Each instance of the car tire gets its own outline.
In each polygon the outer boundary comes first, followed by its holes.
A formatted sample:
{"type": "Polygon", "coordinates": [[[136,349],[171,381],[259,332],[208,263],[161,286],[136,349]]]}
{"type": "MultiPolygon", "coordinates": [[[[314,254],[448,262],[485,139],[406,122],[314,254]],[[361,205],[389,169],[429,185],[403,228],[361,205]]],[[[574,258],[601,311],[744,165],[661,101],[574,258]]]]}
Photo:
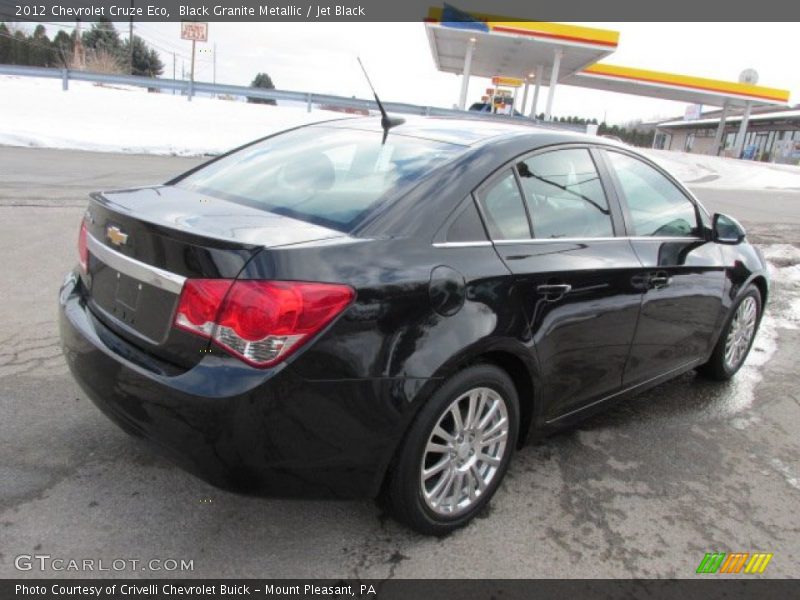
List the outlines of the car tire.
{"type": "Polygon", "coordinates": [[[493,365],[479,364],[464,369],[446,381],[421,408],[407,434],[390,473],[387,487],[389,508],[396,519],[423,534],[441,536],[465,525],[487,505],[505,475],[518,438],[519,416],[519,400],[513,382],[505,371],[493,365]]]}
{"type": "Polygon", "coordinates": [[[756,287],[751,285],[741,294],[732,308],[709,361],[698,368],[698,372],[705,376],[718,381],[725,381],[731,379],[742,366],[752,346],[760,321],[762,313],[762,300],[760,292],[756,287]]]}

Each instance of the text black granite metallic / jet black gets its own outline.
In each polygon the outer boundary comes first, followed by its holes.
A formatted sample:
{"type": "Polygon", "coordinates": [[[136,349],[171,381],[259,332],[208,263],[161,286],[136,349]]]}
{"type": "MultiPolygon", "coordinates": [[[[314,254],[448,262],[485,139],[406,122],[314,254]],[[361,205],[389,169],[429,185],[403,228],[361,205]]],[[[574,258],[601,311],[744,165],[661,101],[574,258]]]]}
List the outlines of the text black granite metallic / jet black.
{"type": "Polygon", "coordinates": [[[747,356],[767,299],[768,277],[764,260],[732,217],[710,214],[662,167],[619,142],[546,128],[475,119],[413,119],[392,129],[385,142],[377,118],[351,118],[305,126],[259,140],[213,160],[163,185],[93,194],[79,231],[80,264],[67,277],[59,294],[62,348],[74,377],[97,406],[126,431],[149,440],[190,471],[219,486],[248,493],[287,496],[379,497],[399,520],[424,533],[444,534],[466,523],[482,509],[499,486],[515,448],[619,400],[693,369],[718,380],[733,377],[747,356]]]}

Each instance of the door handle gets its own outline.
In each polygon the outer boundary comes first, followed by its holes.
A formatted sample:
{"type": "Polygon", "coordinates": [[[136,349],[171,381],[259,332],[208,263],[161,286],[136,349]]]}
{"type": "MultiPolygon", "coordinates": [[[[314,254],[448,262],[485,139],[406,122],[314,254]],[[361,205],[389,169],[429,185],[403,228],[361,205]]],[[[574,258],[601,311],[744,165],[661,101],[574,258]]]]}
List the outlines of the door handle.
{"type": "Polygon", "coordinates": [[[661,272],[653,274],[649,277],[650,289],[661,289],[665,288],[669,286],[671,282],[671,278],[668,274],[661,272]]]}
{"type": "Polygon", "coordinates": [[[573,289],[570,284],[543,284],[536,287],[537,293],[545,296],[545,300],[550,302],[559,300],[573,289]]]}

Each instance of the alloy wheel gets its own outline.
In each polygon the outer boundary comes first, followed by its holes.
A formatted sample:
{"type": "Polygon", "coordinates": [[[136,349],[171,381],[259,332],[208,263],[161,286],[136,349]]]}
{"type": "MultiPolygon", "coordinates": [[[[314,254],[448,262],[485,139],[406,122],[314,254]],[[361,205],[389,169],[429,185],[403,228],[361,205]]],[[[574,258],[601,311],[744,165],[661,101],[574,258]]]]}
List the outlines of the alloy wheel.
{"type": "Polygon", "coordinates": [[[486,490],[496,475],[506,453],[509,430],[509,416],[505,399],[496,390],[486,387],[478,387],[465,392],[452,402],[439,418],[429,437],[424,451],[420,468],[420,482],[422,494],[427,506],[437,514],[449,516],[459,515],[472,507],[486,490]]]}
{"type": "Polygon", "coordinates": [[[726,341],[724,357],[726,367],[730,370],[736,369],[745,358],[754,334],[758,313],[756,300],[751,296],[747,296],[740,304],[731,323],[726,341]]]}

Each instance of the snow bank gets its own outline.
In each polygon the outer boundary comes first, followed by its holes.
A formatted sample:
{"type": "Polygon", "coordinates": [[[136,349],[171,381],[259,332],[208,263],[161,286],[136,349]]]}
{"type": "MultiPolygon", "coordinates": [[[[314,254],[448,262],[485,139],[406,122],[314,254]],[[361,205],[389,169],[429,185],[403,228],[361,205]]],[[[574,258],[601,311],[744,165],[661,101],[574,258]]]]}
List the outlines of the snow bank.
{"type": "Polygon", "coordinates": [[[661,164],[683,182],[694,188],[727,188],[759,190],[768,189],[793,189],[800,190],[800,167],[740,160],[728,158],[660,150],[646,150],[645,152],[655,161],[661,164]]]}
{"type": "Polygon", "coordinates": [[[61,80],[0,76],[0,144],[18,146],[59,148],[95,151],[179,155],[216,154],[276,131],[305,123],[340,117],[341,113],[315,110],[309,114],[303,107],[274,106],[196,97],[190,102],[184,97],[167,93],[149,93],[141,88],[109,87],[83,82],[70,82],[69,91],[61,91],[61,80]]]}
{"type": "MultiPolygon", "coordinates": [[[[101,86],[85,82],[71,82],[68,92],[61,91],[61,80],[0,76],[0,144],[113,152],[189,155],[216,154],[278,130],[310,122],[342,117],[342,113],[315,110],[309,114],[303,106],[274,106],[196,97],[189,103],[185,97],[168,93],[150,93],[140,88],[101,86]]],[[[745,189],[792,188],[800,189],[800,168],[665,151],[647,150],[647,153],[692,187],[741,188],[745,189]]]]}

